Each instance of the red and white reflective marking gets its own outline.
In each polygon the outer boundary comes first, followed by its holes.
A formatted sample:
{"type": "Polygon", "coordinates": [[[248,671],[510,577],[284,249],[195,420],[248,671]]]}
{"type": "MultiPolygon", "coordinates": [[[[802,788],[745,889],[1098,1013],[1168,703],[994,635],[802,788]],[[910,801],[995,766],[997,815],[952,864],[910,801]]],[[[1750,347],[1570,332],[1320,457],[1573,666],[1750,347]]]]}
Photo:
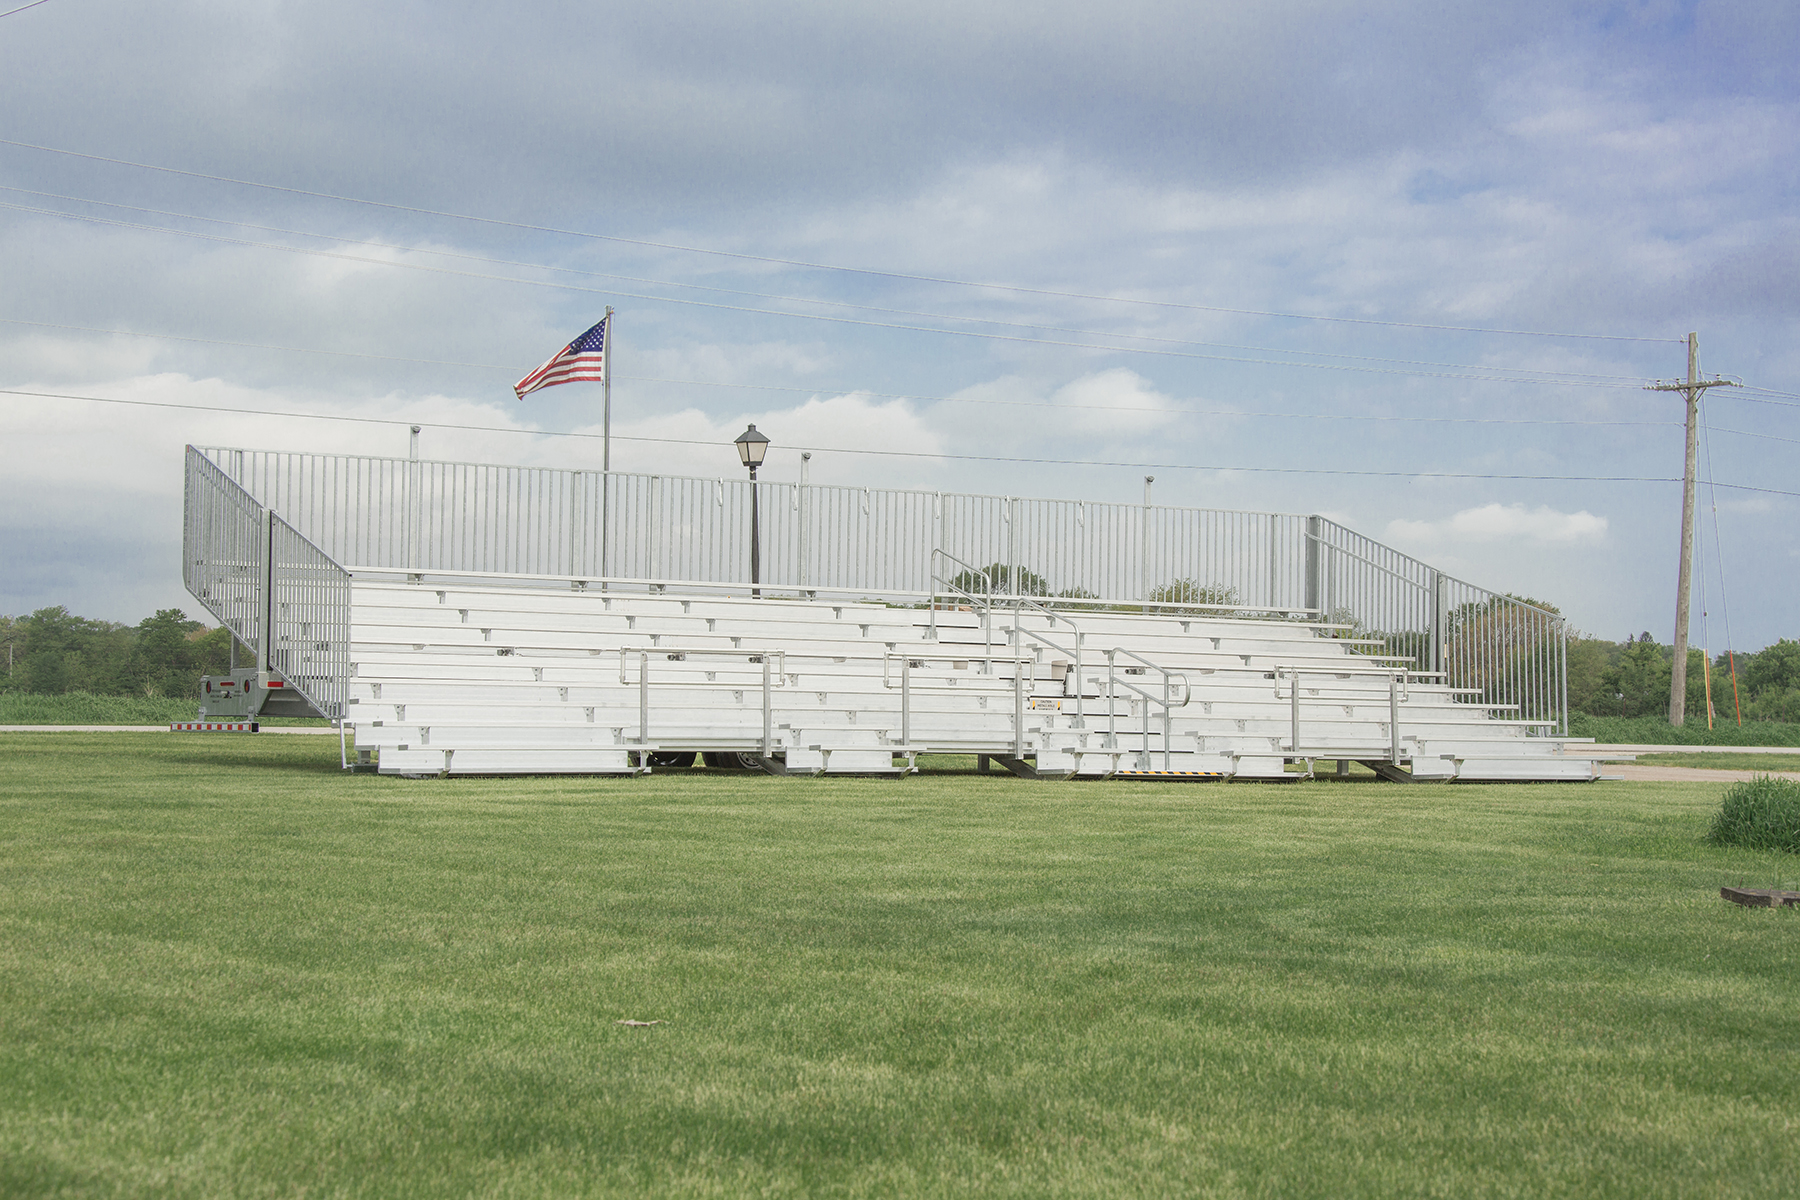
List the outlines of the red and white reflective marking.
{"type": "Polygon", "coordinates": [[[170,725],[170,732],[194,731],[211,732],[259,732],[258,722],[175,722],[170,725]]]}

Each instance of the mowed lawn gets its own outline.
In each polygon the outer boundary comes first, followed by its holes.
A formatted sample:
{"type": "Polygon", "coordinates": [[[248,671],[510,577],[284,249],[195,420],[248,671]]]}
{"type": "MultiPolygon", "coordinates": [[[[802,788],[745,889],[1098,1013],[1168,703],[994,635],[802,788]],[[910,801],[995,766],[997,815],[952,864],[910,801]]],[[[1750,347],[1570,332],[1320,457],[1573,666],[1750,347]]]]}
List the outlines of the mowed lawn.
{"type": "Polygon", "coordinates": [[[1800,1190],[1800,914],[1725,904],[1721,884],[1795,885],[1796,859],[1706,847],[1699,839],[1725,785],[1403,786],[1359,781],[1261,785],[1052,784],[953,772],[894,781],[786,779],[707,771],[635,779],[404,780],[339,774],[333,737],[10,734],[0,748],[0,1196],[1126,1195],[1183,1196],[1782,1195],[1800,1190]]]}

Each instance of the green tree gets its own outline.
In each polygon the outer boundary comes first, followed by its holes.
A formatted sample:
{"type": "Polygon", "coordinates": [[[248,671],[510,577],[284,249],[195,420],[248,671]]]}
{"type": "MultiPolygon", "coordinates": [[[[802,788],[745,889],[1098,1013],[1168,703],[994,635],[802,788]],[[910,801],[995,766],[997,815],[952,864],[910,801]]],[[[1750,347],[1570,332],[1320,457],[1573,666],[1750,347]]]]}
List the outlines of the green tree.
{"type": "Polygon", "coordinates": [[[1753,697],[1760,698],[1767,694],[1779,694],[1800,688],[1800,641],[1782,639],[1751,656],[1741,666],[1741,678],[1753,697]]]}
{"type": "Polygon", "coordinates": [[[1022,566],[1009,567],[1002,563],[996,562],[978,571],[964,570],[953,578],[950,585],[953,591],[957,589],[976,596],[1011,594],[1027,596],[1050,596],[1051,592],[1049,585],[1042,577],[1022,566]]]}
{"type": "Polygon", "coordinates": [[[1746,719],[1770,721],[1800,721],[1800,642],[1790,639],[1782,639],[1754,654],[1738,656],[1740,692],[1746,719]]]}
{"type": "Polygon", "coordinates": [[[127,626],[77,617],[60,605],[37,610],[21,622],[25,655],[17,670],[19,690],[42,694],[58,694],[69,691],[87,691],[102,694],[117,694],[131,652],[132,634],[127,626]]]}
{"type": "Polygon", "coordinates": [[[0,616],[0,644],[5,655],[4,675],[0,675],[0,690],[12,690],[17,680],[17,668],[23,657],[24,645],[24,634],[22,622],[11,616],[0,616]]]}
{"type": "Polygon", "coordinates": [[[1637,639],[1628,638],[1617,660],[1602,676],[1602,696],[1599,702],[1600,715],[1647,716],[1667,714],[1672,669],[1670,652],[1656,643],[1646,631],[1637,639]],[[1607,709],[1606,696],[1612,697],[1613,708],[1607,709]]]}
{"type": "Polygon", "coordinates": [[[1594,714],[1617,714],[1618,706],[1604,678],[1607,671],[1616,664],[1622,648],[1619,644],[1603,639],[1572,636],[1567,646],[1567,672],[1568,702],[1571,710],[1594,714]]]}
{"type": "MultiPolygon", "coordinates": [[[[222,625],[189,634],[199,673],[205,675],[224,675],[231,669],[232,637],[228,629],[222,625]]],[[[245,667],[251,664],[247,656],[242,660],[245,667]]]]}
{"type": "Polygon", "coordinates": [[[201,623],[189,620],[180,609],[163,609],[139,623],[122,683],[131,693],[149,696],[185,697],[197,695],[200,666],[192,635],[205,630],[201,623]]]}
{"type": "MultiPolygon", "coordinates": [[[[1159,604],[1173,604],[1216,607],[1221,606],[1230,607],[1238,605],[1237,589],[1227,586],[1201,583],[1192,578],[1179,578],[1151,589],[1147,597],[1148,602],[1159,604]]],[[[1172,611],[1193,614],[1203,614],[1206,607],[1197,607],[1190,609],[1177,609],[1172,611]]]]}

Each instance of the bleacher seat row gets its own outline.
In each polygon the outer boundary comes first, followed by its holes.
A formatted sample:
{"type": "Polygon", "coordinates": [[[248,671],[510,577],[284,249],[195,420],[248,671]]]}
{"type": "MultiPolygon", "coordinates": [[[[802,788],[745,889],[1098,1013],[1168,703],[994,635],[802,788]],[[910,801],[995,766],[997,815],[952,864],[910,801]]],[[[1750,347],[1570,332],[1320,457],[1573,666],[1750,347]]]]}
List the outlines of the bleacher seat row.
{"type": "Polygon", "coordinates": [[[352,584],[352,673],[348,715],[359,751],[374,749],[383,774],[629,773],[706,752],[790,773],[891,773],[922,753],[986,754],[1019,773],[1056,777],[1156,776],[1282,780],[1290,760],[1364,761],[1395,778],[1481,780],[1588,780],[1600,757],[1578,739],[1554,737],[1409,668],[1310,623],[1229,616],[1024,612],[896,608],[870,603],[357,580],[352,584]]]}

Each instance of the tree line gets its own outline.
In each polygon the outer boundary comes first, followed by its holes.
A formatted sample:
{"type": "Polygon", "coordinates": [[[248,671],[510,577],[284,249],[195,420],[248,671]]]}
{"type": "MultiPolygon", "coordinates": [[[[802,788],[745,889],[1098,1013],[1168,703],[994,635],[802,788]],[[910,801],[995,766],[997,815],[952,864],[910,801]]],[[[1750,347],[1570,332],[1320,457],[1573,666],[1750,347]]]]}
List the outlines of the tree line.
{"type": "MultiPolygon", "coordinates": [[[[162,609],[133,626],[80,617],[57,605],[20,617],[0,616],[0,645],[4,645],[5,673],[0,676],[0,691],[47,695],[75,692],[184,699],[198,697],[200,676],[228,671],[232,643],[228,630],[189,619],[181,609],[162,609]]],[[[1672,671],[1673,647],[1656,643],[1648,632],[1620,643],[1576,634],[1567,645],[1569,709],[1595,716],[1666,716],[1672,671]]],[[[1718,655],[1709,665],[1703,650],[1689,649],[1687,712],[1689,719],[1705,719],[1709,674],[1714,711],[1725,720],[1800,722],[1800,640],[1782,639],[1758,652],[1718,655]]],[[[999,564],[956,581],[957,588],[979,594],[1010,582],[1027,594],[1050,594],[1041,579],[1019,568],[1009,581],[999,564]]],[[[1182,579],[1157,590],[1152,599],[1165,603],[1230,606],[1236,599],[1229,591],[1182,579]]],[[[1393,636],[1391,652],[1413,654],[1422,635],[1393,636]]]]}
{"type": "MultiPolygon", "coordinates": [[[[1716,719],[1734,723],[1740,712],[1744,721],[1800,722],[1800,640],[1784,639],[1753,653],[1720,653],[1709,663],[1703,650],[1689,648],[1686,689],[1686,718],[1689,722],[1706,719],[1708,674],[1716,719]]],[[[1568,696],[1570,709],[1594,716],[1667,716],[1674,658],[1672,646],[1659,644],[1646,632],[1618,643],[1589,637],[1573,637],[1568,646],[1568,696]]]]}
{"type": "Polygon", "coordinates": [[[133,626],[76,616],[61,606],[43,608],[23,617],[0,616],[0,643],[4,643],[5,675],[0,677],[0,691],[47,695],[81,692],[93,694],[198,699],[201,675],[226,673],[231,660],[231,636],[223,626],[210,628],[177,609],[162,609],[133,626]]]}

